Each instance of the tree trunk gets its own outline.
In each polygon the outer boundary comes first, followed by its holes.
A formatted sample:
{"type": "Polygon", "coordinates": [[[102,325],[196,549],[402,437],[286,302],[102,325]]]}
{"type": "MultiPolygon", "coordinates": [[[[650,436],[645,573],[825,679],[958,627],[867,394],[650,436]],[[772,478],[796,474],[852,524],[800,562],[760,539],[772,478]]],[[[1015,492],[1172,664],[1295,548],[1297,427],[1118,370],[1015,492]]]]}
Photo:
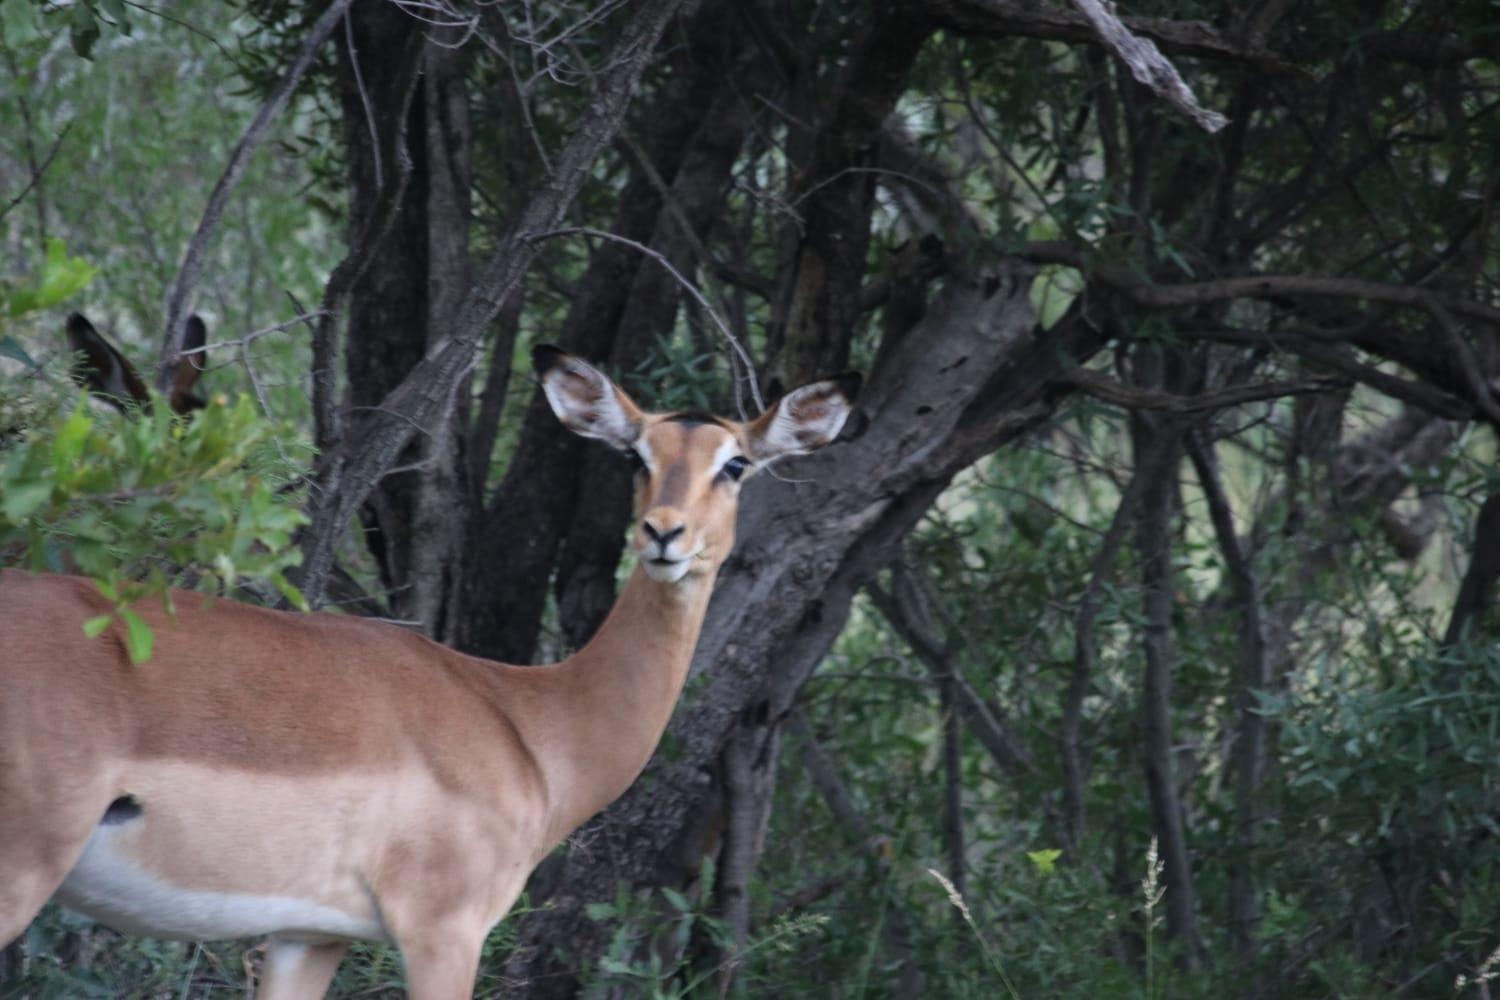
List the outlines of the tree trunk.
{"type": "MultiPolygon", "coordinates": [[[[1167,932],[1180,948],[1180,960],[1186,968],[1196,968],[1202,957],[1197,921],[1197,904],[1183,808],[1176,780],[1172,734],[1171,620],[1174,592],[1171,562],[1171,532],[1181,451],[1181,427],[1174,418],[1163,416],[1147,417],[1135,412],[1131,420],[1136,474],[1144,480],[1135,516],[1135,537],[1142,582],[1143,649],[1145,661],[1142,695],[1144,740],[1143,751],[1146,783],[1166,878],[1167,932]]],[[[1162,357],[1166,349],[1151,345],[1143,348],[1143,382],[1154,387],[1162,384],[1167,363],[1178,359],[1162,357]]]]}

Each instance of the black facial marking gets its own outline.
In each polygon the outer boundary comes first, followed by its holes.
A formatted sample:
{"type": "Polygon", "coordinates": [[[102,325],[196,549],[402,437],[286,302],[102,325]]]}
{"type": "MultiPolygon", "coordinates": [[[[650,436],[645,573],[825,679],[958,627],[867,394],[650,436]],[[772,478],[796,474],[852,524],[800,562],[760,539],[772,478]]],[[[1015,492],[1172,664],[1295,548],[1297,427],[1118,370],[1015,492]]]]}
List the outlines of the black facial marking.
{"type": "Polygon", "coordinates": [[[710,424],[728,428],[727,423],[719,417],[704,411],[691,410],[678,412],[667,417],[667,421],[689,425],[704,424],[710,424]]]}
{"type": "Polygon", "coordinates": [[[137,818],[142,815],[143,810],[138,800],[132,795],[126,795],[115,799],[107,808],[101,820],[101,825],[116,825],[123,824],[137,818]]]}

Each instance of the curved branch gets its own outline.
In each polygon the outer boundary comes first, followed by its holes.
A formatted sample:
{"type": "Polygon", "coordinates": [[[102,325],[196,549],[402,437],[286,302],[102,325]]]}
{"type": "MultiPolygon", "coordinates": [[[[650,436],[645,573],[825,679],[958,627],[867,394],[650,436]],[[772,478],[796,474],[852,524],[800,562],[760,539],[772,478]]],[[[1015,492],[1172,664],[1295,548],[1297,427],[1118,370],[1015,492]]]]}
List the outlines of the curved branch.
{"type": "Polygon", "coordinates": [[[167,296],[167,320],[156,380],[160,388],[164,388],[181,347],[188,313],[188,301],[202,271],[203,259],[231,194],[241,178],[250,158],[264,139],[272,121],[280,112],[311,64],[318,50],[344,15],[353,0],[333,0],[314,24],[293,62],[247,128],[231,154],[229,161],[211,193],[199,223],[191,238],[182,264],[167,296]]]}
{"type": "MultiPolygon", "coordinates": [[[[1019,0],[926,0],[925,6],[932,17],[946,28],[982,37],[1023,37],[1099,45],[1101,41],[1080,13],[1019,0]]],[[[1175,54],[1249,63],[1263,69],[1282,72],[1292,71],[1294,67],[1259,45],[1246,45],[1231,39],[1207,21],[1143,17],[1129,17],[1121,20],[1129,31],[1175,54]]]]}
{"type": "Polygon", "coordinates": [[[1073,267],[1119,292],[1138,305],[1161,308],[1186,307],[1243,298],[1265,299],[1290,296],[1359,299],[1427,310],[1434,304],[1450,312],[1500,328],[1500,308],[1449,294],[1409,285],[1395,285],[1359,279],[1310,275],[1248,275],[1208,281],[1155,285],[1127,267],[1099,262],[1090,248],[1064,242],[1037,242],[1024,245],[1017,256],[1039,263],[1055,263],[1073,267]]]}
{"type": "Polygon", "coordinates": [[[1053,381],[1072,386],[1107,402],[1132,410],[1150,410],[1184,414],[1213,410],[1246,403],[1289,396],[1325,393],[1349,385],[1347,378],[1319,377],[1296,381],[1272,382],[1234,387],[1190,396],[1183,396],[1163,391],[1132,386],[1085,368],[1073,368],[1059,372],[1053,381]]]}

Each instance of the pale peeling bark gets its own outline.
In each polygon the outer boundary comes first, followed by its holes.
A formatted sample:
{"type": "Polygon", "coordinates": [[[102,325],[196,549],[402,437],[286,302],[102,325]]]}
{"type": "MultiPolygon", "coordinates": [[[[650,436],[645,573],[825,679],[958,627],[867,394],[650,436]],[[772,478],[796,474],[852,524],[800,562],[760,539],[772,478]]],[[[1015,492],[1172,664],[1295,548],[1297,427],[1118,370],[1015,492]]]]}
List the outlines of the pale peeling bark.
{"type": "Polygon", "coordinates": [[[1203,108],[1175,67],[1160,51],[1154,42],[1133,34],[1120,20],[1115,12],[1115,4],[1109,0],[1070,0],[1088,21],[1105,45],[1127,65],[1135,79],[1191,118],[1198,126],[1211,133],[1217,132],[1229,122],[1223,114],[1203,108]]]}

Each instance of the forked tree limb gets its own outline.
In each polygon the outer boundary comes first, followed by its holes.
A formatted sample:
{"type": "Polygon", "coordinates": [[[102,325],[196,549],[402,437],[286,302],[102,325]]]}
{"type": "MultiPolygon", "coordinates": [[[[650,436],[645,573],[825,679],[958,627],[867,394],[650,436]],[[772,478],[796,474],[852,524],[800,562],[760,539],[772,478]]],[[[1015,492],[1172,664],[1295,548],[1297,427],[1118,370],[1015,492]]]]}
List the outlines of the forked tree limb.
{"type": "MultiPolygon", "coordinates": [[[[931,624],[914,607],[912,589],[918,584],[909,580],[904,584],[898,578],[897,585],[890,593],[873,580],[866,583],[865,592],[896,632],[935,678],[952,679],[956,706],[978,740],[1007,773],[1017,775],[1033,771],[1033,765],[1024,747],[993,714],[984,700],[955,668],[953,651],[938,639],[931,624]]],[[[897,574],[909,574],[910,570],[894,569],[897,574]]]]}
{"type": "Polygon", "coordinates": [[[306,36],[296,57],[240,138],[210,196],[201,218],[190,240],[181,266],[168,293],[166,307],[167,319],[156,379],[159,388],[165,389],[182,343],[192,293],[202,272],[205,257],[231,195],[242,177],[251,157],[263,141],[270,127],[311,65],[316,54],[350,6],[352,0],[333,0],[306,36]]]}
{"type": "Polygon", "coordinates": [[[361,430],[347,432],[325,466],[324,490],[316,494],[311,526],[304,536],[304,563],[301,585],[309,601],[316,604],[322,593],[340,534],[418,428],[431,425],[452,400],[461,380],[474,366],[478,344],[538,252],[537,236],[559,229],[564,215],[581,189],[599,153],[613,140],[631,97],[666,26],[682,0],[649,0],[639,7],[615,47],[594,98],[556,162],[555,168],[516,224],[504,238],[459,307],[452,336],[433,345],[412,372],[372,411],[361,430]]]}

